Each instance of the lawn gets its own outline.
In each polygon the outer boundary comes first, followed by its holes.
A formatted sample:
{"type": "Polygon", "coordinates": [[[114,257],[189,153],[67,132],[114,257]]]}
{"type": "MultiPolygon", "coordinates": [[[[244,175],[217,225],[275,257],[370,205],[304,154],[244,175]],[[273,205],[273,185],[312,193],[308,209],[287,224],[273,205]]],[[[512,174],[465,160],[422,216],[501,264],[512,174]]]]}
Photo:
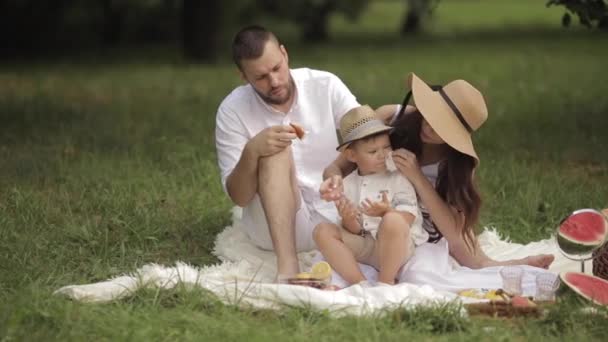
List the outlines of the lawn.
{"type": "MultiPolygon", "coordinates": [[[[153,262],[168,264],[180,260],[201,266],[219,261],[211,254],[215,237],[230,221],[231,204],[220,188],[213,138],[215,112],[222,98],[241,81],[229,59],[212,66],[184,63],[174,47],[146,47],[136,51],[53,59],[45,62],[14,62],[0,67],[0,340],[271,340],[403,340],[409,338],[447,340],[601,340],[608,334],[606,317],[579,313],[575,304],[558,304],[544,318],[503,320],[479,318],[466,320],[444,308],[388,312],[383,317],[330,319],[326,313],[293,307],[277,312],[241,309],[224,305],[203,291],[179,289],[169,291],[141,290],[128,299],[101,305],[82,304],[51,295],[62,285],[100,281],[153,262]]],[[[291,26],[281,22],[292,68],[303,66],[333,71],[349,86],[360,102],[375,106],[402,101],[405,73],[412,71],[433,84],[463,77],[483,90],[490,109],[489,119],[474,140],[482,162],[478,174],[484,201],[480,226],[492,226],[519,243],[549,237],[562,217],[577,207],[608,208],[608,99],[606,34],[579,28],[563,29],[559,26],[562,8],[545,9],[543,1],[443,1],[423,34],[402,39],[397,33],[402,7],[399,1],[376,1],[355,24],[338,17],[331,22],[333,41],[310,46],[299,43],[291,26]]]]}

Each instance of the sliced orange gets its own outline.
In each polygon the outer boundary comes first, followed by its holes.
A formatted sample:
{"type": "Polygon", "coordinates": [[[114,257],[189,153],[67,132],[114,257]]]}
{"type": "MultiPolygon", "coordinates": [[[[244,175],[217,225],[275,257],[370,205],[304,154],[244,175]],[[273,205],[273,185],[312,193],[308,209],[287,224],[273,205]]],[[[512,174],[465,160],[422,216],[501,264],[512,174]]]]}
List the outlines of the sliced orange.
{"type": "Polygon", "coordinates": [[[329,279],[331,276],[332,271],[331,267],[328,262],[322,261],[313,265],[311,269],[311,274],[313,278],[320,279],[329,279]]]}

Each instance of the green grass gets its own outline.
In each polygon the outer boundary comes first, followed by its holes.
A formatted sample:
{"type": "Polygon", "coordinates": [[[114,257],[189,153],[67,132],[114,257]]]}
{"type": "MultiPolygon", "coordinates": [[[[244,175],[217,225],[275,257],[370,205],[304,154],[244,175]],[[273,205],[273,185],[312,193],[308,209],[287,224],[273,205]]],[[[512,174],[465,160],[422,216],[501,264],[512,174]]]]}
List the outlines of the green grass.
{"type": "MultiPolygon", "coordinates": [[[[149,262],[172,264],[176,259],[204,266],[218,261],[211,253],[215,236],[230,222],[230,203],[220,189],[213,140],[215,110],[225,95],[241,81],[229,61],[208,66],[183,63],[175,49],[149,47],[130,55],[114,54],[0,66],[0,340],[268,340],[272,339],[315,340],[402,340],[409,338],[448,340],[533,340],[561,339],[598,340],[607,336],[606,316],[581,314],[574,303],[559,304],[545,318],[504,320],[477,318],[465,321],[447,308],[423,309],[413,312],[394,311],[371,319],[351,317],[329,319],[327,313],[291,307],[279,312],[240,309],[222,304],[204,291],[179,289],[168,291],[142,290],[126,300],[102,305],[87,305],[52,296],[52,291],[66,284],[95,282],[127,272],[149,262]]],[[[405,74],[412,70],[431,83],[440,83],[464,77],[483,90],[490,109],[489,119],[475,139],[482,162],[478,175],[484,198],[482,224],[494,226],[518,243],[548,237],[564,214],[578,207],[608,208],[608,104],[605,65],[608,49],[605,34],[575,28],[564,31],[559,25],[562,8],[545,9],[542,0],[531,4],[524,0],[508,2],[443,1],[424,35],[400,39],[397,34],[402,9],[399,2],[377,2],[354,24],[337,17],[332,23],[332,42],[310,46],[299,44],[291,26],[283,24],[292,67],[305,66],[329,70],[340,76],[362,102],[375,106],[402,101],[405,74]]]]}

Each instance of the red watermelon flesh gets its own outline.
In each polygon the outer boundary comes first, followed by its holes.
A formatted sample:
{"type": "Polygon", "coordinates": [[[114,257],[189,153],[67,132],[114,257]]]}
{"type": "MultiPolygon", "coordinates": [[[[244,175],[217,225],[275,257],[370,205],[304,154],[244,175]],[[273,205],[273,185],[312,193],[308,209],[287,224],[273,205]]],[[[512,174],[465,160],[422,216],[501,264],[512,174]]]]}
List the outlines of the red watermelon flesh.
{"type": "Polygon", "coordinates": [[[582,212],[578,212],[566,219],[560,227],[559,232],[561,235],[572,240],[589,243],[594,242],[601,242],[604,240],[606,233],[606,224],[605,219],[602,215],[592,211],[586,211],[582,212]]]}
{"type": "Polygon", "coordinates": [[[565,285],[580,295],[600,305],[608,305],[608,281],[592,275],[576,272],[566,272],[559,275],[565,285]]]}

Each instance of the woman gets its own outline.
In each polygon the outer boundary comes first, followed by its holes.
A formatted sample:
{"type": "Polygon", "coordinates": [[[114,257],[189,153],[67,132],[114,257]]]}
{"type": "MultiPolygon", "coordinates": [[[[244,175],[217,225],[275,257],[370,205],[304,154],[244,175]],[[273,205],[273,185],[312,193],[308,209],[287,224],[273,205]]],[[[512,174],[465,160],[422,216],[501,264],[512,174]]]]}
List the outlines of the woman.
{"type": "MultiPolygon", "coordinates": [[[[383,106],[377,109],[377,115],[395,128],[390,140],[394,147],[393,160],[399,170],[414,186],[419,197],[425,223],[425,227],[431,236],[428,242],[437,242],[445,238],[450,254],[463,266],[474,269],[496,266],[511,265],[528,265],[547,269],[552,262],[555,256],[546,254],[530,256],[522,259],[499,261],[491,259],[481,250],[473,230],[478,221],[481,200],[475,184],[474,176],[479,160],[472,143],[471,133],[479,128],[487,118],[487,109],[482,94],[466,81],[456,80],[443,87],[430,87],[413,73],[408,78],[410,90],[402,106],[394,105],[383,106]],[[406,105],[412,96],[416,107],[406,105]]],[[[320,190],[322,198],[335,201],[341,194],[341,176],[335,176],[340,174],[345,175],[352,171],[352,165],[341,155],[325,171],[326,179],[320,190]]]]}

